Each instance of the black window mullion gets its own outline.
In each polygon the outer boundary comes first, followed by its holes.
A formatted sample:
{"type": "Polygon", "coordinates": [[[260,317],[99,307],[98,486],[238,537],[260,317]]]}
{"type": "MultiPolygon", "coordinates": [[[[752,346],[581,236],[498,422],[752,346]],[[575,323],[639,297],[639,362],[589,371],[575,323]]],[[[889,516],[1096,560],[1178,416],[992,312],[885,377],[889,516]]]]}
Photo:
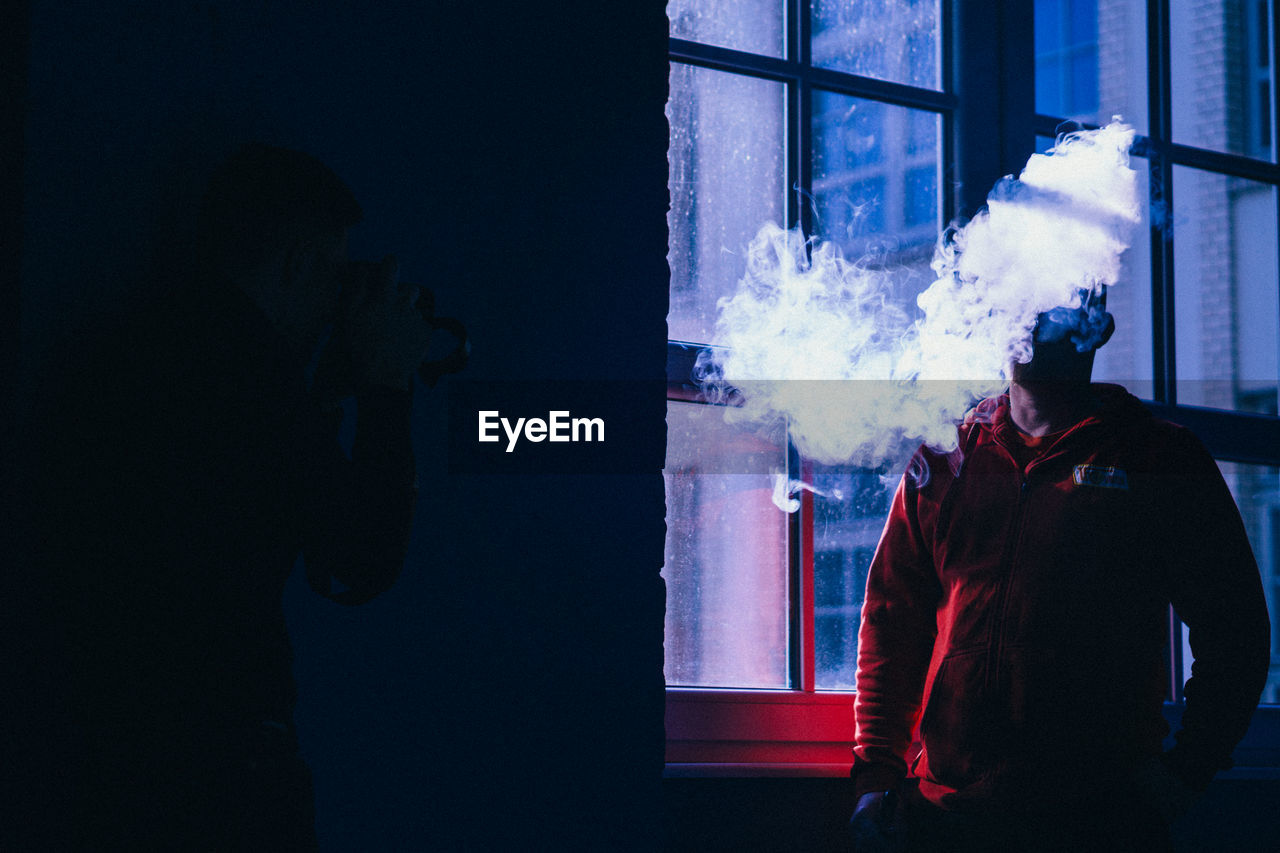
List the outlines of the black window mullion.
{"type": "MultiPolygon", "coordinates": [[[[1172,165],[1188,167],[1252,181],[1280,186],[1280,164],[1266,162],[1241,155],[1215,151],[1169,142],[1163,142],[1154,134],[1147,136],[1136,133],[1131,151],[1136,155],[1157,157],[1162,151],[1172,165]]],[[[1041,114],[1034,116],[1035,131],[1038,135],[1055,138],[1065,125],[1071,125],[1080,130],[1096,130],[1100,125],[1041,114]]]]}
{"type": "Polygon", "coordinates": [[[1176,378],[1174,296],[1174,253],[1172,229],[1163,226],[1173,217],[1173,163],[1171,155],[1172,117],[1170,30],[1169,0],[1148,0],[1148,110],[1149,132],[1147,143],[1150,168],[1151,235],[1153,378],[1154,395],[1157,402],[1176,406],[1176,378]]]}
{"type": "Polygon", "coordinates": [[[788,60],[670,37],[668,41],[668,57],[672,60],[705,67],[785,82],[794,78],[797,70],[794,64],[788,60]]]}
{"type": "MultiPolygon", "coordinates": [[[[807,74],[797,80],[795,112],[798,160],[792,195],[798,206],[798,217],[793,221],[800,226],[804,235],[814,234],[813,185],[813,111],[812,87],[807,74]]],[[[788,0],[792,13],[793,30],[796,35],[793,56],[805,70],[810,69],[812,61],[811,42],[811,0],[788,0]]]]}
{"type": "MultiPolygon", "coordinates": [[[[1060,117],[1037,113],[1033,119],[1036,134],[1056,139],[1057,135],[1064,130],[1063,125],[1070,125],[1079,130],[1094,130],[1099,129],[1099,125],[1060,117]]],[[[1141,144],[1145,137],[1135,136],[1135,146],[1141,144]]]]}
{"type": "Polygon", "coordinates": [[[804,234],[812,234],[812,210],[806,199],[811,199],[812,167],[810,162],[811,146],[811,109],[808,86],[801,80],[796,80],[787,86],[788,107],[787,150],[787,227],[800,227],[804,234]]]}
{"type": "MultiPolygon", "coordinates": [[[[805,235],[811,233],[812,221],[811,206],[805,202],[811,197],[810,134],[810,110],[807,86],[804,73],[797,73],[788,84],[787,179],[787,226],[800,228],[805,235]]],[[[803,628],[804,620],[803,608],[811,604],[803,600],[802,568],[804,527],[802,513],[797,510],[788,516],[787,576],[788,580],[788,668],[789,686],[794,690],[803,690],[805,669],[803,628]]],[[[808,65],[809,54],[807,41],[809,0],[787,0],[787,58],[801,69],[808,65]]],[[[790,437],[790,424],[788,420],[786,446],[788,479],[800,479],[800,462],[798,450],[790,437]]]]}
{"type": "MultiPolygon", "coordinates": [[[[938,155],[938,184],[941,195],[940,202],[944,222],[954,221],[960,214],[957,205],[956,181],[951,179],[955,174],[954,152],[956,140],[956,108],[941,112],[941,137],[938,155]]],[[[955,37],[956,21],[952,9],[953,0],[940,0],[939,35],[942,43],[938,59],[940,66],[940,80],[943,91],[953,97],[956,90],[955,71],[955,37]]]]}
{"type": "Polygon", "coordinates": [[[812,89],[801,81],[796,88],[796,112],[797,119],[796,130],[798,159],[796,177],[792,184],[792,197],[796,204],[798,216],[792,222],[799,225],[805,235],[813,235],[815,230],[815,218],[813,188],[813,165],[812,161],[813,117],[812,89]]]}
{"type": "MultiPolygon", "coordinates": [[[[803,538],[806,527],[812,520],[801,508],[788,515],[788,643],[788,667],[789,687],[794,690],[805,690],[805,662],[804,609],[813,607],[813,602],[804,600],[803,589],[803,538]]],[[[801,480],[801,459],[797,448],[790,438],[790,424],[788,420],[787,459],[787,469],[785,476],[789,479],[801,480]]]]}
{"type": "MultiPolygon", "coordinates": [[[[789,83],[788,92],[787,220],[788,227],[799,227],[805,235],[812,233],[812,213],[806,199],[811,198],[812,168],[810,163],[811,151],[811,107],[809,101],[809,87],[804,73],[797,73],[789,83]]],[[[809,0],[787,0],[787,57],[802,70],[809,62],[808,32],[809,0]]]]}
{"type": "MultiPolygon", "coordinates": [[[[1273,162],[1280,163],[1280,13],[1276,0],[1272,0],[1268,5],[1269,22],[1262,22],[1260,29],[1269,27],[1271,43],[1271,54],[1269,58],[1270,95],[1271,143],[1271,158],[1273,162]]],[[[1275,193],[1276,221],[1280,226],[1280,189],[1275,193]]],[[[1277,266],[1277,287],[1280,287],[1280,264],[1277,266]]],[[[1280,316],[1273,318],[1280,328],[1280,316]]]]}
{"type": "MultiPolygon", "coordinates": [[[[1152,308],[1153,394],[1157,402],[1172,406],[1176,405],[1176,368],[1174,344],[1174,258],[1171,228],[1163,227],[1172,218],[1173,200],[1171,145],[1172,127],[1171,65],[1169,0],[1147,0],[1148,49],[1148,112],[1149,134],[1147,141],[1150,173],[1152,308]]],[[[1169,612],[1169,674],[1167,699],[1179,703],[1183,696],[1182,626],[1171,606],[1169,612]]]]}
{"type": "Polygon", "coordinates": [[[805,68],[811,64],[811,0],[787,0],[787,20],[788,24],[787,57],[805,68]]]}
{"type": "Polygon", "coordinates": [[[794,60],[764,56],[721,47],[696,43],[673,37],[669,39],[668,56],[674,61],[786,82],[803,79],[811,85],[843,94],[872,99],[898,106],[941,112],[955,108],[956,98],[951,94],[839,71],[813,67],[794,60]]]}
{"type": "Polygon", "coordinates": [[[1170,163],[1246,179],[1261,183],[1280,184],[1280,165],[1239,155],[1213,151],[1169,142],[1168,147],[1170,163]]]}
{"type": "Polygon", "coordinates": [[[1280,162],[1280,94],[1278,90],[1280,82],[1280,12],[1277,8],[1276,0],[1272,0],[1268,4],[1269,21],[1262,21],[1259,29],[1270,29],[1271,51],[1269,59],[1271,139],[1271,158],[1273,162],[1280,162]]]}
{"type": "Polygon", "coordinates": [[[881,101],[892,105],[938,112],[953,109],[956,103],[955,97],[950,94],[929,89],[921,89],[904,84],[851,74],[843,72],[809,66],[804,69],[807,80],[813,85],[839,93],[881,101]]]}

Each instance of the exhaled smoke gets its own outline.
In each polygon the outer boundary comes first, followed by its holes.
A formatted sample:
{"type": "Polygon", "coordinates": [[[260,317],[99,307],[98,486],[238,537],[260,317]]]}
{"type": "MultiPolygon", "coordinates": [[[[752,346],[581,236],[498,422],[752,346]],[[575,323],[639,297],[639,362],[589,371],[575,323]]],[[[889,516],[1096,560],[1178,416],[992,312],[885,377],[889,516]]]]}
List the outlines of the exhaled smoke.
{"type": "Polygon", "coordinates": [[[805,482],[790,478],[783,472],[773,471],[772,475],[774,482],[774,488],[772,498],[773,503],[786,512],[795,512],[800,506],[799,493],[806,490],[823,497],[831,498],[838,501],[844,498],[843,490],[837,488],[829,491],[825,491],[805,482]]]}
{"type": "Polygon", "coordinates": [[[1050,153],[1033,155],[1018,178],[1005,178],[991,191],[986,208],[966,224],[949,228],[940,239],[931,265],[937,278],[917,299],[918,311],[895,303],[889,274],[843,258],[831,244],[816,244],[799,233],[765,225],[749,247],[746,272],[734,295],[718,301],[717,339],[725,346],[708,354],[701,365],[713,394],[727,385],[742,391],[742,405],[726,408],[726,418],[774,426],[785,421],[801,454],[823,464],[899,465],[918,443],[949,451],[956,446],[956,424],[977,399],[999,392],[1005,386],[1010,362],[1030,360],[1032,331],[1039,315],[1051,312],[1040,332],[1070,337],[1083,352],[1095,344],[1106,320],[1094,296],[1118,280],[1123,255],[1139,217],[1136,174],[1127,163],[1134,130],[1118,121],[1104,128],[1064,136],[1050,153]]]}

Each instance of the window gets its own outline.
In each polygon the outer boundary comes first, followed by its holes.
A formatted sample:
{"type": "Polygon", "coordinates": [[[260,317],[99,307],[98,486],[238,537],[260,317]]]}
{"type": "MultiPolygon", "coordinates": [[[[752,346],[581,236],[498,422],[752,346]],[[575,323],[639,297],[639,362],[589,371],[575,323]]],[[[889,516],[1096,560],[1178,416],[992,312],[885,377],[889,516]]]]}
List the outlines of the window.
{"type": "MultiPolygon", "coordinates": [[[[906,302],[933,280],[928,266],[939,228],[1001,175],[1019,169],[1035,143],[1042,151],[1068,123],[1095,127],[1119,114],[1137,129],[1134,164],[1149,203],[1139,241],[1125,257],[1127,285],[1108,295],[1120,329],[1099,355],[1095,376],[1127,385],[1162,416],[1190,425],[1217,456],[1240,507],[1262,570],[1274,622],[1280,618],[1280,438],[1280,258],[1276,258],[1278,189],[1270,68],[1275,67],[1273,1],[1206,6],[1120,0],[1036,0],[1033,25],[1015,2],[992,4],[985,14],[1005,16],[1002,31],[1023,36],[1018,46],[992,47],[989,32],[938,0],[858,3],[679,0],[671,4],[671,167],[668,449],[667,640],[669,768],[728,764],[737,772],[845,773],[848,768],[857,630],[866,572],[888,509],[882,471],[818,465],[801,457],[784,433],[768,439],[726,426],[718,408],[698,402],[689,379],[699,349],[715,345],[715,301],[734,291],[748,242],[766,221],[798,227],[895,278],[895,292],[906,302]],[[809,483],[794,514],[783,514],[773,504],[774,471],[809,483]],[[990,144],[973,146],[972,128],[1005,115],[990,144]],[[1008,151],[1000,162],[977,160],[1002,144],[1008,151]],[[1002,72],[989,71],[995,54],[1003,56],[1002,72]]],[[[1265,702],[1280,702],[1280,666],[1275,663],[1265,702]]]]}
{"type": "Polygon", "coordinates": [[[667,6],[671,21],[670,170],[671,358],[666,479],[668,496],[666,675],[669,684],[671,762],[823,764],[840,773],[847,769],[856,635],[866,573],[883,521],[889,496],[878,472],[815,466],[799,457],[784,434],[770,440],[725,424],[722,408],[698,403],[688,391],[690,368],[698,348],[715,344],[715,304],[743,276],[745,247],[764,223],[798,227],[893,276],[896,292],[909,299],[932,281],[929,263],[944,213],[952,207],[943,174],[956,175],[943,141],[957,100],[944,91],[942,20],[938,0],[913,2],[741,4],[680,0],[667,6]],[[799,513],[787,515],[774,506],[774,471],[801,472],[820,494],[804,493],[799,513]]]}

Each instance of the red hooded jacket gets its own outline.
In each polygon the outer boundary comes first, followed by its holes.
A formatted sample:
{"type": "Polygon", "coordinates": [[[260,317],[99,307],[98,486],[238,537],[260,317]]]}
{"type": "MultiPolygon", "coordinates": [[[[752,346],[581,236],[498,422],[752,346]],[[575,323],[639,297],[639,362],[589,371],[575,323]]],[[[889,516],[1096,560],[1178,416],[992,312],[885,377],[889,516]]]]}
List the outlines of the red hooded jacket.
{"type": "Polygon", "coordinates": [[[1188,626],[1194,662],[1178,744],[1163,758],[1191,787],[1201,790],[1217,770],[1228,767],[1268,676],[1269,621],[1259,575],[1237,508],[1211,456],[1188,430],[1153,417],[1139,401],[1118,386],[1094,385],[1104,405],[1044,449],[1024,470],[1014,459],[1018,440],[1006,396],[984,401],[959,433],[960,448],[947,454],[920,449],[899,486],[869,574],[859,636],[854,776],[857,793],[894,788],[904,777],[914,735],[922,746],[909,767],[925,797],[946,809],[1054,809],[1126,783],[1140,763],[1162,753],[1169,603],[1188,626]]]}

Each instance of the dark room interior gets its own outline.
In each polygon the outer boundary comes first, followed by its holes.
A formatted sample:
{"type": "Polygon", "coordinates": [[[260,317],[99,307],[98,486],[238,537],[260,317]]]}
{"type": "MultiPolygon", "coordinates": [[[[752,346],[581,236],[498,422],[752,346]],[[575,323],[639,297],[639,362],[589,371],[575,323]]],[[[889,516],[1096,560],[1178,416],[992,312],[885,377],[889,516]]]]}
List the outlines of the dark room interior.
{"type": "MultiPolygon", "coordinates": [[[[749,238],[768,219],[890,258],[895,270],[923,269],[943,227],[976,214],[993,186],[1071,127],[1098,127],[1122,110],[1136,126],[1143,222],[1124,271],[1138,285],[1110,299],[1131,318],[1100,368],[1162,417],[1190,426],[1222,466],[1246,521],[1275,624],[1280,593],[1280,421],[1277,415],[1280,295],[1276,1],[1213,0],[1192,23],[1168,0],[905,0],[864,4],[887,22],[911,13],[933,40],[928,46],[840,11],[863,5],[786,0],[760,12],[729,0],[531,4],[386,4],[249,0],[69,4],[23,0],[0,11],[0,220],[5,476],[19,482],[40,424],[38,400],[106,335],[187,277],[199,198],[216,164],[249,140],[306,151],[341,175],[365,211],[348,244],[352,259],[398,258],[402,279],[431,288],[437,313],[465,321],[472,348],[465,371],[414,389],[413,444],[420,484],[407,560],[395,586],[368,604],[350,608],[315,596],[296,566],[283,601],[293,651],[298,745],[314,779],[316,833],[321,851],[530,850],[851,850],[853,677],[858,611],[888,499],[870,497],[865,520],[825,506],[812,487],[789,517],[757,485],[738,528],[726,522],[695,560],[689,543],[717,524],[711,508],[696,516],[677,476],[743,446],[711,437],[692,447],[693,376],[696,354],[711,345],[715,297],[731,294],[749,238]],[[613,440],[587,449],[475,443],[477,410],[568,411],[602,417],[613,440]],[[868,33],[919,47],[910,80],[823,55],[838,39],[868,33]],[[772,611],[725,634],[712,598],[723,593],[741,612],[772,611]],[[1190,55],[1225,64],[1218,102],[1190,55]],[[1202,328],[1189,326],[1191,300],[1225,308],[1202,328]],[[885,196],[882,221],[859,207],[860,193],[885,196]],[[674,568],[701,564],[695,595],[674,568]]],[[[1280,850],[1280,640],[1272,637],[1270,682],[1230,768],[1172,827],[1181,852],[1280,850]]],[[[19,596],[4,598],[9,684],[41,675],[19,596]]],[[[1191,649],[1171,618],[1164,715],[1178,728],[1191,649]]],[[[822,474],[785,438],[775,450],[785,468],[863,482],[843,468],[822,474]]],[[[2,792],[17,814],[39,788],[12,777],[2,792]]],[[[6,517],[20,518],[24,496],[6,489],[6,517]]],[[[22,555],[21,531],[9,528],[5,551],[22,555]]]]}

